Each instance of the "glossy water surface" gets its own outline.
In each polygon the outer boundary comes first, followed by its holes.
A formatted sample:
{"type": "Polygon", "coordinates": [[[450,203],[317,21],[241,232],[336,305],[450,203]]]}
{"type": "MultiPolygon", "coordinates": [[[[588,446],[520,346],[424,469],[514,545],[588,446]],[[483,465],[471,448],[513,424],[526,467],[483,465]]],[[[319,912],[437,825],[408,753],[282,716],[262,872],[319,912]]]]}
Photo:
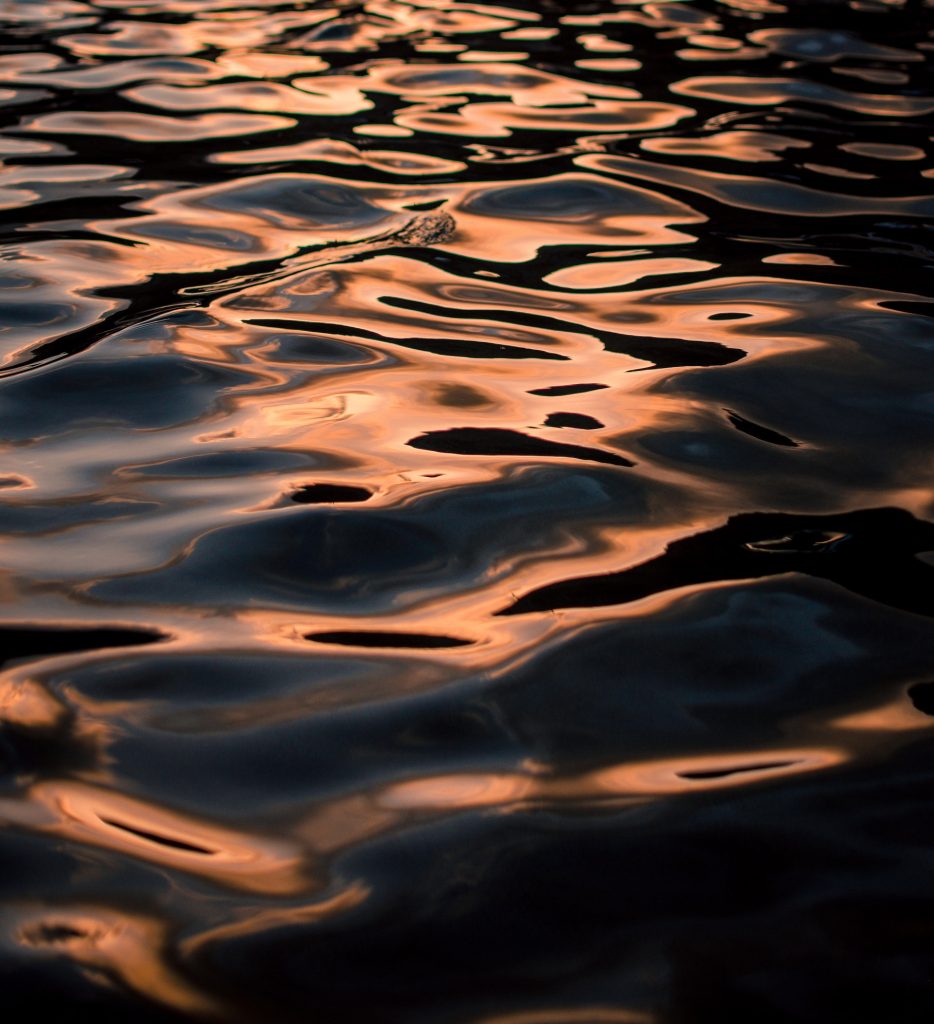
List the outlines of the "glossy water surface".
{"type": "Polygon", "coordinates": [[[807,0],[492,0],[1,0],[0,629],[0,1004],[13,1021],[52,1010],[63,1020],[419,1024],[691,1024],[931,1020],[934,1009],[934,497],[932,9],[921,2],[807,0]]]}

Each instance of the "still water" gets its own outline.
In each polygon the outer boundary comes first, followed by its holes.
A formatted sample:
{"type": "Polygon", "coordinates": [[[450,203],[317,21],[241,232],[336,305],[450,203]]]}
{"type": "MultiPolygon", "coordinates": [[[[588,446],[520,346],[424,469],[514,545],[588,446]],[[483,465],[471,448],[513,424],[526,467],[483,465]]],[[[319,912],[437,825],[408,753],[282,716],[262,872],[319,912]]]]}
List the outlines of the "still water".
{"type": "Polygon", "coordinates": [[[49,1011],[68,1021],[365,1024],[691,1024],[932,1020],[933,1011],[934,519],[932,8],[916,2],[429,0],[1,0],[0,322],[0,654],[0,1000],[11,1021],[49,1011]]]}

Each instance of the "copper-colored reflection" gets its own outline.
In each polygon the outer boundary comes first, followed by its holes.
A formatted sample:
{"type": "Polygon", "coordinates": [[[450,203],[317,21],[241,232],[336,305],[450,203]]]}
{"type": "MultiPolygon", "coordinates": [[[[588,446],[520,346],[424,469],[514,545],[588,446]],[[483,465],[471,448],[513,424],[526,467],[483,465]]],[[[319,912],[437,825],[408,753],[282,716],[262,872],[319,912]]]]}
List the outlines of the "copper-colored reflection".
{"type": "Polygon", "coordinates": [[[900,697],[868,709],[846,713],[834,719],[831,724],[834,728],[847,732],[863,733],[894,734],[927,730],[934,726],[930,717],[914,708],[904,696],[900,697]]]}
{"type": "Polygon", "coordinates": [[[606,260],[598,263],[577,265],[554,272],[544,279],[557,287],[579,290],[610,288],[632,283],[646,277],[679,273],[694,273],[714,269],[716,265],[705,261],[682,258],[656,258],[618,262],[606,260]]]}
{"type": "Polygon", "coordinates": [[[465,169],[465,163],[437,157],[427,153],[412,153],[375,150],[371,149],[361,150],[346,142],[316,139],[291,145],[252,150],[221,153],[212,158],[218,163],[259,165],[284,161],[315,161],[332,163],[344,166],[361,165],[387,173],[407,176],[422,176],[453,173],[465,169]]]}
{"type": "Polygon", "coordinates": [[[370,841],[385,833],[413,827],[436,817],[469,813],[528,811],[543,807],[551,812],[615,810],[659,800],[690,798],[694,794],[769,783],[803,773],[827,770],[844,764],[850,755],[841,747],[783,748],[728,754],[713,754],[612,765],[577,774],[553,773],[545,766],[530,762],[515,771],[469,772],[413,778],[322,803],[299,826],[299,835],[323,856],[370,841]]]}
{"type": "Polygon", "coordinates": [[[172,962],[168,954],[169,938],[167,925],[157,918],[90,905],[48,908],[37,905],[26,905],[7,912],[3,922],[18,945],[37,954],[67,957],[85,970],[90,977],[108,983],[116,981],[143,997],[178,1011],[214,1019],[221,1015],[223,1004],[185,977],[172,962]]]}
{"type": "Polygon", "coordinates": [[[783,151],[798,149],[808,149],[812,145],[808,141],[768,132],[754,132],[735,130],[714,133],[700,138],[663,137],[643,139],[639,147],[648,152],[672,155],[712,157],[746,163],[778,162],[783,151]]]}
{"type": "MultiPolygon", "coordinates": [[[[843,763],[847,758],[842,750],[777,749],[754,754],[710,755],[613,767],[590,773],[569,788],[570,792],[593,792],[597,794],[667,794],[686,793],[703,789],[716,789],[758,782],[786,775],[829,768],[843,763]]],[[[564,795],[563,787],[558,786],[556,790],[564,795]]]]}
{"type": "Polygon", "coordinates": [[[337,90],[313,95],[308,91],[300,91],[278,83],[258,81],[242,83],[207,85],[197,87],[155,84],[137,86],[124,92],[127,98],[144,106],[185,113],[192,111],[234,108],[238,110],[280,112],[288,114],[324,115],[328,116],[351,115],[370,108],[372,104],[362,99],[357,91],[349,90],[343,94],[337,90]]]}
{"type": "Polygon", "coordinates": [[[487,1016],[477,1020],[474,1024],[654,1024],[659,1019],[655,1014],[646,1011],[632,1010],[600,1005],[588,1005],[580,1007],[564,1007],[557,1009],[533,1010],[487,1016]]]}
{"type": "Polygon", "coordinates": [[[276,928],[313,925],[352,910],[364,903],[371,894],[371,889],[359,882],[354,882],[334,894],[312,903],[273,909],[258,907],[240,915],[239,919],[198,933],[181,944],[181,952],[187,959],[196,956],[204,949],[216,943],[224,943],[241,937],[259,934],[276,928]]]}
{"type": "Polygon", "coordinates": [[[680,96],[716,99],[744,105],[770,105],[782,103],[797,98],[803,98],[809,102],[864,114],[911,117],[929,114],[934,108],[934,102],[930,98],[854,92],[809,82],[805,83],[788,78],[761,78],[698,76],[683,80],[672,86],[672,91],[680,96]]]}
{"type": "Polygon", "coordinates": [[[506,806],[531,800],[584,802],[623,798],[635,800],[750,784],[789,774],[828,768],[844,762],[847,756],[840,750],[782,749],[752,754],[708,755],[690,758],[637,762],[598,769],[575,777],[557,777],[535,774],[473,774],[421,779],[389,786],[379,798],[380,805],[394,808],[443,810],[506,806]]]}
{"type": "Polygon", "coordinates": [[[39,115],[24,125],[26,130],[57,135],[88,135],[107,136],[139,142],[178,141],[184,139],[195,141],[271,131],[290,127],[295,123],[291,119],[275,115],[257,114],[196,114],[183,117],[171,117],[145,113],[106,114],[76,111],[76,112],[39,115]]]}
{"type": "Polygon", "coordinates": [[[531,780],[522,776],[511,776],[507,774],[492,775],[459,775],[423,779],[397,784],[389,788],[381,799],[381,803],[395,809],[433,808],[438,809],[463,809],[509,804],[525,799],[534,794],[536,788],[531,780]]]}
{"type": "Polygon", "coordinates": [[[30,679],[14,681],[0,678],[0,721],[21,727],[44,729],[52,729],[62,724],[69,714],[64,704],[39,683],[30,679]]]}
{"type": "Polygon", "coordinates": [[[675,185],[741,208],[773,213],[813,217],[825,217],[866,214],[872,212],[909,217],[923,217],[929,215],[931,200],[922,195],[899,197],[859,197],[813,189],[789,182],[770,180],[749,175],[734,175],[674,165],[665,165],[624,157],[585,155],[575,162],[588,169],[621,174],[650,182],[657,186],[675,185]]]}
{"type": "Polygon", "coordinates": [[[205,822],[112,791],[73,781],[35,783],[23,798],[0,801],[0,815],[11,824],[50,833],[66,839],[106,848],[177,870],[209,878],[219,884],[260,893],[283,894],[301,891],[309,882],[301,850],[290,841],[252,836],[205,822]]]}

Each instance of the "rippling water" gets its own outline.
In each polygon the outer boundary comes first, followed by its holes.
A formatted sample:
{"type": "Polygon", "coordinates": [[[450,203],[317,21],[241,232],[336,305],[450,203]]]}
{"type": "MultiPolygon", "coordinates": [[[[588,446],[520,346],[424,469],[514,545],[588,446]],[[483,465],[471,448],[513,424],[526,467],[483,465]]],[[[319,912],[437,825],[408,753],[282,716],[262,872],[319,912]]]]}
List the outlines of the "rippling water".
{"type": "Polygon", "coordinates": [[[15,1017],[53,1010],[64,1020],[476,1024],[695,1024],[930,1020],[934,1011],[934,888],[931,881],[934,679],[934,397],[931,7],[915,2],[432,0],[0,0],[0,204],[2,208],[0,702],[0,1001],[15,1017]]]}

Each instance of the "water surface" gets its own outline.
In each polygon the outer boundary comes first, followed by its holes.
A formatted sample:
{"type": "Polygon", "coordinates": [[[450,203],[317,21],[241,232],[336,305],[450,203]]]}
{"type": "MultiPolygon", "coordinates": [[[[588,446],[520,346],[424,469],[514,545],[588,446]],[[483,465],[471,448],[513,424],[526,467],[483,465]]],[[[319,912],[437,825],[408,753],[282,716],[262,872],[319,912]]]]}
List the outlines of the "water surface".
{"type": "Polygon", "coordinates": [[[6,1012],[75,1020],[410,1024],[682,1024],[930,1020],[934,1010],[934,891],[931,884],[934,680],[933,394],[931,6],[906,2],[431,0],[3,0],[0,4],[0,280],[0,655],[0,975],[6,1012]]]}

